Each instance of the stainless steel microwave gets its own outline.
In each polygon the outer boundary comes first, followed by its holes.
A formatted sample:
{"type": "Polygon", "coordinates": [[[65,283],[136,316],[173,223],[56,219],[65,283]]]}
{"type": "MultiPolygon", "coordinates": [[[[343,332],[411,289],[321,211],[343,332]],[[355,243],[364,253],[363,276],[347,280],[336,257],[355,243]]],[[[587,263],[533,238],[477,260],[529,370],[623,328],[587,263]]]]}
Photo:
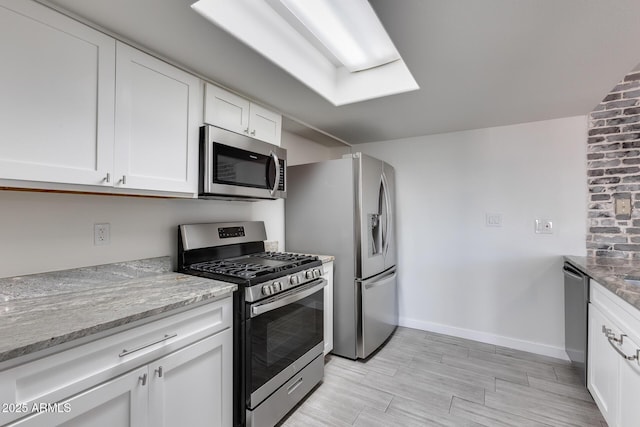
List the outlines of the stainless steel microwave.
{"type": "Polygon", "coordinates": [[[239,134],[234,133],[214,126],[207,125],[200,128],[200,167],[199,198],[247,200],[274,199],[286,198],[286,149],[239,134]]]}

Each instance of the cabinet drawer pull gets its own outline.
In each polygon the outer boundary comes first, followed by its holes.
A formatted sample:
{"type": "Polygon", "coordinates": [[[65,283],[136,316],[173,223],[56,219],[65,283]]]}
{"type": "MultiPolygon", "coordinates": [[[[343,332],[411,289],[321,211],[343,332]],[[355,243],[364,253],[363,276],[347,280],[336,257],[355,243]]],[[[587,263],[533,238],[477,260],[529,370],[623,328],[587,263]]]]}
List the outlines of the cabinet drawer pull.
{"type": "Polygon", "coordinates": [[[175,337],[177,336],[177,332],[173,334],[165,334],[164,337],[150,343],[146,344],[140,346],[130,350],[124,349],[123,350],[119,355],[119,357],[124,357],[133,353],[149,347],[175,337]]]}
{"type": "Polygon", "coordinates": [[[608,340],[613,341],[619,343],[619,345],[622,345],[623,341],[624,334],[622,334],[620,338],[617,338],[610,328],[606,328],[606,326],[602,324],[602,333],[606,336],[608,340]]]}
{"type": "Polygon", "coordinates": [[[111,177],[110,173],[107,173],[104,179],[103,180],[104,182],[109,183],[110,183],[111,179],[111,177]]]}
{"type": "Polygon", "coordinates": [[[163,376],[163,368],[161,365],[159,368],[154,371],[156,371],[159,378],[162,378],[163,376]]]}
{"type": "Polygon", "coordinates": [[[623,344],[625,334],[621,334],[619,339],[615,337],[615,335],[609,329],[606,333],[603,325],[603,331],[607,337],[608,342],[615,351],[626,360],[631,361],[638,360],[640,357],[640,350],[636,350],[636,354],[631,356],[626,355],[619,347],[623,344]]]}
{"type": "Polygon", "coordinates": [[[145,386],[147,382],[147,375],[146,373],[139,377],[139,381],[140,381],[142,386],[145,386]]]}

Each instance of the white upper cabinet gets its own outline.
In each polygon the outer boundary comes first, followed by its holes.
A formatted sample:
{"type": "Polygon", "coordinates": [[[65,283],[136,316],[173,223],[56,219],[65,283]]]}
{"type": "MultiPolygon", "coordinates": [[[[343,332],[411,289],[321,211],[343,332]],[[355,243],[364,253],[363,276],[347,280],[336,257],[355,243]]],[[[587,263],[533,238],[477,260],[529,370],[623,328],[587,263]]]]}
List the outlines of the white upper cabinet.
{"type": "Polygon", "coordinates": [[[280,146],[281,137],[282,115],[255,104],[244,98],[211,84],[206,84],[205,97],[204,122],[222,128],[280,146]]]}
{"type": "Polygon", "coordinates": [[[250,128],[249,133],[251,137],[279,146],[281,142],[281,136],[282,116],[251,102],[250,109],[249,120],[250,128]]]}
{"type": "Polygon", "coordinates": [[[8,186],[139,194],[160,194],[193,197],[197,195],[198,131],[201,120],[202,84],[198,78],[35,2],[24,0],[0,0],[0,54],[2,58],[0,69],[0,111],[0,178],[2,185],[8,186]]]}
{"type": "Polygon", "coordinates": [[[205,91],[205,99],[204,122],[216,126],[241,134],[249,134],[249,114],[250,102],[244,98],[210,84],[206,84],[205,91]]]}
{"type": "Polygon", "coordinates": [[[6,179],[94,185],[102,185],[107,173],[112,170],[113,158],[115,48],[114,39],[38,4],[23,0],[0,0],[0,54],[2,58],[0,69],[0,113],[2,124],[0,128],[0,177],[6,179]]]}
{"type": "Polygon", "coordinates": [[[196,113],[199,108],[201,96],[200,79],[142,52],[118,42],[116,62],[115,148],[114,165],[114,183],[116,187],[177,192],[195,193],[197,189],[198,131],[200,119],[196,113]]]}

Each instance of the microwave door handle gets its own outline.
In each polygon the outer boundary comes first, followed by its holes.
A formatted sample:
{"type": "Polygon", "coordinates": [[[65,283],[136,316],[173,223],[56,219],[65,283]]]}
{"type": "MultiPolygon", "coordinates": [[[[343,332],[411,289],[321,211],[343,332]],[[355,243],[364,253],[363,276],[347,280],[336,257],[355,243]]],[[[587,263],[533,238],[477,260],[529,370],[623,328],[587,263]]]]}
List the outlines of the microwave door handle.
{"type": "Polygon", "coordinates": [[[279,186],[281,170],[280,168],[279,159],[277,155],[272,151],[270,154],[275,164],[276,171],[276,175],[275,179],[274,186],[270,191],[270,195],[274,198],[279,186]]]}

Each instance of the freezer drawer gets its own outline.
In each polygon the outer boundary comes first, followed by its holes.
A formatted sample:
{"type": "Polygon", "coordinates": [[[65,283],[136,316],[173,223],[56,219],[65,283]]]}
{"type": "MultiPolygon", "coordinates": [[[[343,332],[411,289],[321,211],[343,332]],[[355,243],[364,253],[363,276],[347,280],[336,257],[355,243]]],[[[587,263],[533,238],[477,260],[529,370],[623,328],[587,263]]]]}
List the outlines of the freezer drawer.
{"type": "Polygon", "coordinates": [[[359,358],[366,358],[378,348],[391,334],[395,329],[398,323],[397,280],[396,268],[394,267],[379,275],[358,283],[358,288],[360,296],[360,307],[357,349],[359,358]]]}

